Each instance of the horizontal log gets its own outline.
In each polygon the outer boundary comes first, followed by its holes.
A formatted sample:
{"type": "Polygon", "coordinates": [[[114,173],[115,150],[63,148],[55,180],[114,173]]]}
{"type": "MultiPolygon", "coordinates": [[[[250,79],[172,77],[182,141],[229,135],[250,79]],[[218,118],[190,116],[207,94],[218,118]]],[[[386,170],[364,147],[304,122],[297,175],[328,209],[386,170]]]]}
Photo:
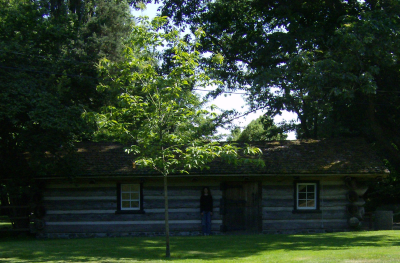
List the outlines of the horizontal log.
{"type": "Polygon", "coordinates": [[[279,180],[276,178],[272,178],[268,180],[263,179],[265,180],[262,181],[262,188],[267,187],[271,187],[288,186],[293,185],[293,178],[285,178],[281,180],[279,180]]]}
{"type": "MultiPolygon", "coordinates": [[[[48,210],[60,210],[61,207],[64,210],[108,210],[117,209],[117,200],[68,200],[64,201],[60,200],[48,200],[43,203],[44,207],[48,210]]],[[[199,200],[169,200],[169,209],[187,208],[191,208],[200,210],[199,200]]],[[[163,199],[149,200],[144,197],[143,204],[143,209],[162,209],[165,207],[165,203],[163,199]]],[[[214,209],[219,207],[219,200],[214,201],[214,209]]]]}
{"type": "MultiPolygon", "coordinates": [[[[198,196],[188,196],[180,195],[172,196],[168,195],[168,200],[195,200],[200,201],[200,197],[198,196]]],[[[154,196],[144,195],[143,199],[154,200],[165,200],[165,197],[163,196],[154,196]]],[[[213,196],[213,201],[221,199],[221,196],[213,196]]]]}
{"type": "Polygon", "coordinates": [[[67,197],[76,196],[80,197],[93,196],[116,196],[117,194],[117,188],[115,183],[112,187],[93,187],[65,188],[58,188],[48,189],[44,192],[44,196],[45,198],[54,197],[63,197],[63,196],[67,197]]]}
{"type": "Polygon", "coordinates": [[[105,183],[97,183],[93,184],[87,183],[56,183],[46,184],[46,189],[70,189],[89,188],[106,188],[115,187],[116,185],[117,184],[112,182],[109,182],[105,183]]]}
{"type": "MultiPolygon", "coordinates": [[[[194,179],[193,181],[193,177],[171,178],[171,176],[168,180],[168,188],[173,187],[178,187],[183,188],[192,187],[197,188],[206,186],[210,188],[212,190],[214,189],[218,190],[221,182],[219,179],[215,178],[196,177],[195,181],[194,179]]],[[[162,178],[156,179],[146,179],[148,178],[144,179],[144,185],[147,187],[154,187],[163,188],[163,180],[162,178]]]]}
{"type": "MultiPolygon", "coordinates": [[[[155,213],[133,214],[65,214],[49,215],[45,216],[45,221],[60,222],[80,222],[99,221],[103,222],[118,221],[146,221],[165,220],[165,212],[155,213]]],[[[182,212],[184,213],[169,212],[169,220],[200,220],[201,216],[199,212],[182,212]]],[[[214,213],[212,217],[213,220],[217,220],[221,219],[219,213],[214,213]]]]}
{"type": "MultiPolygon", "coordinates": [[[[90,222],[47,222],[45,229],[46,233],[107,233],[118,232],[122,233],[137,232],[165,232],[165,220],[160,220],[158,221],[129,221],[97,222],[96,221],[90,222]]],[[[170,231],[201,231],[201,220],[169,220],[170,231]]],[[[222,220],[212,220],[212,231],[219,231],[222,220]]]]}
{"type": "MultiPolygon", "coordinates": [[[[48,196],[44,197],[44,201],[60,201],[81,200],[117,200],[117,195],[114,195],[110,196],[48,196]]],[[[195,200],[200,201],[200,197],[196,196],[186,196],[179,195],[175,196],[168,196],[168,200],[195,200]]],[[[165,196],[148,196],[144,195],[143,199],[154,200],[165,200],[165,196]]],[[[218,200],[222,197],[220,196],[214,196],[214,200],[218,200]]]]}
{"type": "Polygon", "coordinates": [[[44,197],[44,201],[62,201],[81,200],[86,200],[90,201],[97,200],[101,201],[108,200],[117,200],[117,196],[115,195],[111,196],[46,196],[44,197]]]}
{"type": "MultiPolygon", "coordinates": [[[[103,187],[103,185],[97,187],[94,185],[77,187],[71,186],[68,187],[64,185],[63,187],[59,186],[57,187],[47,188],[44,195],[47,197],[74,196],[99,196],[106,195],[104,196],[116,195],[117,191],[117,183],[113,183],[115,184],[107,185],[109,187],[103,187]]],[[[188,186],[184,187],[180,186],[168,186],[168,192],[169,196],[179,196],[186,195],[196,197],[199,199],[201,195],[202,186],[188,186]]],[[[144,195],[149,196],[164,196],[164,191],[162,186],[158,187],[152,186],[148,186],[144,182],[143,189],[144,195]]],[[[223,194],[218,187],[210,188],[213,195],[220,196],[223,194]]]]}
{"type": "MultiPolygon", "coordinates": [[[[293,211],[294,207],[293,206],[291,207],[263,207],[262,210],[264,212],[284,211],[293,211]]],[[[331,206],[327,207],[320,207],[321,212],[322,211],[337,210],[341,210],[345,209],[345,206],[331,206]]]]}
{"type": "MultiPolygon", "coordinates": [[[[293,208],[294,206],[294,199],[292,198],[290,199],[263,199],[262,202],[262,206],[265,207],[289,207],[293,208]]],[[[344,207],[349,203],[348,201],[344,199],[340,200],[330,199],[320,199],[320,206],[321,208],[330,207],[344,207]]],[[[360,201],[360,206],[363,202],[360,201]]]]}
{"type": "Polygon", "coordinates": [[[293,195],[291,198],[285,199],[276,199],[272,198],[268,199],[264,198],[262,201],[262,207],[291,207],[293,208],[294,203],[293,199],[293,195]]]}
{"type": "Polygon", "coordinates": [[[117,202],[116,200],[112,201],[106,200],[74,200],[62,201],[58,200],[56,201],[48,200],[43,202],[43,206],[48,210],[57,210],[61,208],[64,210],[106,210],[117,209],[117,202]]]}
{"type": "Polygon", "coordinates": [[[320,207],[345,207],[348,203],[348,201],[344,199],[339,200],[337,199],[320,199],[320,207]]]}
{"type": "Polygon", "coordinates": [[[48,215],[67,214],[115,214],[116,209],[110,209],[108,210],[49,210],[45,213],[48,215]]]}
{"type": "MultiPolygon", "coordinates": [[[[53,233],[114,233],[150,232],[165,233],[165,224],[166,223],[162,222],[157,224],[134,224],[112,225],[99,225],[95,224],[77,225],[46,225],[45,232],[50,234],[53,233]]],[[[194,223],[188,223],[184,224],[180,223],[170,223],[169,227],[171,232],[191,232],[189,231],[197,232],[201,232],[201,222],[196,222],[194,223]]],[[[212,223],[212,231],[220,231],[220,223],[212,223]]]]}
{"type": "Polygon", "coordinates": [[[348,218],[348,214],[344,208],[341,210],[333,210],[321,211],[321,213],[292,213],[292,211],[283,211],[263,212],[262,218],[265,220],[279,220],[283,218],[287,219],[288,220],[309,219],[322,219],[326,220],[331,219],[342,219],[346,220],[348,218]]]}
{"type": "MultiPolygon", "coordinates": [[[[196,208],[200,210],[200,204],[199,200],[184,199],[182,200],[169,199],[168,204],[169,202],[169,208],[173,209],[184,208],[196,208]]],[[[145,202],[143,206],[145,210],[148,209],[161,209],[165,207],[165,203],[163,199],[148,199],[144,198],[143,202],[145,202]]],[[[215,200],[214,201],[214,208],[218,208],[220,205],[219,199],[215,200]]]]}
{"type": "MultiPolygon", "coordinates": [[[[184,195],[191,196],[196,196],[200,199],[202,187],[204,186],[188,186],[184,187],[180,186],[169,185],[168,188],[168,195],[171,196],[180,196],[184,195]]],[[[144,195],[153,196],[164,196],[164,192],[163,187],[156,187],[148,186],[144,183],[143,188],[144,195]]],[[[222,191],[220,190],[218,185],[218,189],[217,187],[210,187],[210,190],[213,196],[219,195],[220,196],[222,195],[222,191]]]]}
{"type": "MultiPolygon", "coordinates": [[[[198,213],[200,212],[199,207],[195,207],[197,208],[168,208],[169,212],[193,212],[198,213]]],[[[160,213],[165,211],[165,208],[161,208],[159,209],[145,209],[143,210],[147,213],[160,213]]],[[[218,213],[220,210],[220,208],[218,207],[214,207],[213,211],[214,213],[218,213]]]]}
{"type": "MultiPolygon", "coordinates": [[[[290,192],[286,192],[271,194],[263,194],[262,197],[264,199],[272,199],[276,200],[281,199],[293,199],[294,197],[294,192],[292,191],[290,192]]],[[[346,200],[346,195],[344,194],[336,194],[332,195],[325,193],[320,193],[320,199],[322,200],[326,199],[337,200],[346,200]]]]}
{"type": "MultiPolygon", "coordinates": [[[[152,225],[165,224],[165,220],[155,220],[153,221],[106,221],[108,222],[100,221],[92,221],[84,222],[80,221],[68,222],[53,222],[49,221],[45,224],[49,226],[53,226],[60,225],[58,226],[86,225],[100,225],[104,226],[109,225],[152,225]]],[[[178,225],[191,224],[201,224],[201,220],[169,220],[169,224],[174,225],[174,224],[178,225]]],[[[223,223],[222,222],[222,220],[212,220],[212,223],[217,224],[223,223]]]]}
{"type": "MultiPolygon", "coordinates": [[[[112,209],[108,210],[49,210],[48,209],[47,214],[57,215],[55,214],[115,214],[116,209],[112,209]]],[[[199,213],[199,208],[181,208],[173,209],[169,208],[169,212],[195,212],[199,213]]],[[[145,213],[163,213],[165,210],[165,208],[162,208],[158,209],[144,209],[145,213]]],[[[219,208],[217,207],[215,208],[214,209],[214,213],[219,212],[219,208]]]]}

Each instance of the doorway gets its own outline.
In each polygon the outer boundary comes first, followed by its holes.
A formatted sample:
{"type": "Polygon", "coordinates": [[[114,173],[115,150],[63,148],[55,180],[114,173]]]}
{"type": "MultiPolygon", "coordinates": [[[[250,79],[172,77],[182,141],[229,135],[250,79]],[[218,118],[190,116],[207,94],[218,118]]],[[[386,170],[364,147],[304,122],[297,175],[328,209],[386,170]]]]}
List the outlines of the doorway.
{"type": "Polygon", "coordinates": [[[226,182],[221,184],[221,187],[223,191],[222,206],[222,218],[223,220],[222,231],[227,232],[231,232],[238,231],[236,232],[256,233],[260,232],[262,228],[261,196],[262,190],[260,182],[226,182]]]}

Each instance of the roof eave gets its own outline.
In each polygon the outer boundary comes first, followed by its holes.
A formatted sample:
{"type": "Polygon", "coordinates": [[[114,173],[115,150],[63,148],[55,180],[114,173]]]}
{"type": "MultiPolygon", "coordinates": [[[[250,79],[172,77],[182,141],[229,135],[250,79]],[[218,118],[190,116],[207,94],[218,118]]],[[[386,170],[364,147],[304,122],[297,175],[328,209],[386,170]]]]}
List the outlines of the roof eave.
{"type": "MultiPolygon", "coordinates": [[[[379,177],[383,178],[387,177],[391,173],[385,172],[381,173],[321,173],[317,174],[313,173],[294,173],[280,174],[276,173],[266,174],[175,174],[167,176],[170,178],[198,177],[205,177],[209,178],[214,177],[320,177],[324,178],[329,177],[347,177],[345,176],[354,177],[379,178],[379,177]]],[[[163,175],[159,175],[155,174],[154,175],[142,174],[117,174],[113,175],[82,175],[73,177],[76,179],[107,179],[128,178],[163,178],[163,175]]],[[[65,177],[53,177],[50,176],[46,177],[42,177],[34,178],[37,180],[51,180],[68,179],[65,177]]]]}

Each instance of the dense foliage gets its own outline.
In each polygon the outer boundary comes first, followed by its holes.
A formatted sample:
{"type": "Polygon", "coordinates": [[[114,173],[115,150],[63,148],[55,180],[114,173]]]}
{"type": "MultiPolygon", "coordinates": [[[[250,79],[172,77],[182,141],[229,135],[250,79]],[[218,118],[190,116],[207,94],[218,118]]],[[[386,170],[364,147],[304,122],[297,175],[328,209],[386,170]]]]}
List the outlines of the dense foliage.
{"type": "MultiPolygon", "coordinates": [[[[297,138],[320,138],[344,136],[362,136],[377,143],[391,163],[397,167],[400,162],[400,155],[397,149],[400,145],[399,126],[399,102],[400,82],[399,59],[400,3],[394,0],[344,1],[340,0],[318,1],[269,1],[259,0],[249,1],[163,0],[162,14],[171,17],[171,24],[192,28],[201,26],[206,34],[201,43],[201,52],[212,52],[224,58],[223,63],[212,72],[223,84],[219,86],[219,91],[243,89],[249,94],[249,104],[255,109],[264,109],[271,118],[285,110],[297,113],[300,123],[291,126],[297,133],[297,138]]],[[[208,60],[203,60],[205,64],[211,63],[212,57],[208,60]]]]}
{"type": "Polygon", "coordinates": [[[285,140],[287,137],[282,128],[276,126],[271,118],[265,116],[261,116],[256,119],[251,121],[242,131],[240,127],[234,128],[229,136],[227,140],[229,141],[242,142],[250,143],[251,142],[256,142],[278,140],[285,140]]]}
{"type": "Polygon", "coordinates": [[[52,170],[44,157],[46,153],[56,154],[62,149],[68,149],[72,141],[87,138],[91,133],[89,124],[82,117],[83,113],[98,109],[104,102],[104,97],[96,91],[98,80],[97,64],[102,57],[106,56],[115,61],[121,56],[122,35],[129,31],[129,5],[114,1],[75,1],[70,4],[58,1],[11,1],[1,0],[0,5],[0,106],[0,127],[1,170],[7,178],[23,173],[44,173],[60,171],[59,167],[52,170]],[[30,161],[25,163],[26,158],[21,155],[30,152],[30,161]],[[78,4],[83,9],[80,14],[76,9],[78,4]],[[19,167],[20,171],[14,168],[19,167]]]}
{"type": "Polygon", "coordinates": [[[31,184],[33,177],[45,175],[56,175],[73,176],[74,160],[69,153],[73,153],[73,142],[90,138],[94,125],[84,117],[85,113],[97,110],[109,96],[105,96],[96,90],[99,81],[97,65],[100,59],[106,56],[111,60],[118,60],[121,56],[123,37],[130,30],[130,16],[128,4],[121,1],[96,0],[57,1],[49,0],[32,1],[16,0],[0,0],[0,180],[0,191],[1,205],[24,205],[31,200],[39,189],[31,184]]]}

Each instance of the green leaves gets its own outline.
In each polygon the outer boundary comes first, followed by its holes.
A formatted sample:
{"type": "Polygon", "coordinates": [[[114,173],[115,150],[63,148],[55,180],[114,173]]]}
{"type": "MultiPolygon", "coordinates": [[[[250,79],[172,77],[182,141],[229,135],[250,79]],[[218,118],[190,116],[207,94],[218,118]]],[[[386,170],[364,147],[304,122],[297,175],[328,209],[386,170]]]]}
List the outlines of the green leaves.
{"type": "Polygon", "coordinates": [[[284,140],[287,136],[283,134],[283,130],[279,127],[276,126],[271,118],[264,116],[260,116],[258,119],[251,121],[242,132],[238,126],[232,131],[228,141],[243,142],[255,142],[277,140],[284,140]]]}
{"type": "MultiPolygon", "coordinates": [[[[0,151],[0,166],[4,174],[19,180],[25,172],[30,178],[38,174],[54,174],[66,172],[65,176],[72,176],[65,167],[74,165],[67,160],[65,153],[71,149],[74,141],[90,139],[96,114],[94,113],[108,97],[105,93],[99,94],[96,90],[98,79],[97,68],[100,58],[107,57],[107,63],[118,60],[125,33],[130,31],[129,6],[122,1],[116,0],[32,1],[14,0],[16,1],[0,0],[0,151]],[[20,157],[28,152],[30,153],[30,160],[20,157]],[[23,167],[26,171],[16,170],[16,166],[23,167]],[[55,158],[47,158],[50,152],[55,158]],[[60,162],[65,158],[65,164],[60,162]]],[[[118,123],[110,122],[104,117],[98,122],[105,127],[111,127],[123,134],[123,127],[116,129],[118,123]]],[[[112,114],[113,108],[109,108],[107,114],[112,114]]]]}
{"type": "Polygon", "coordinates": [[[197,49],[206,56],[202,61],[211,69],[214,77],[222,81],[218,86],[220,92],[227,91],[245,90],[250,94],[248,102],[251,107],[264,109],[268,111],[267,115],[274,116],[284,110],[295,112],[299,117],[300,123],[297,127],[298,137],[327,137],[347,134],[345,130],[364,132],[366,110],[369,97],[378,100],[378,104],[390,107],[394,95],[382,96],[389,91],[393,92],[399,88],[392,80],[398,79],[399,38],[399,1],[313,1],[311,5],[309,1],[242,1],[164,0],[163,14],[170,16],[176,24],[194,28],[200,26],[205,33],[197,49]],[[216,53],[210,56],[210,52],[216,53]]]}
{"type": "MultiPolygon", "coordinates": [[[[122,138],[112,127],[118,127],[129,135],[132,146],[127,148],[127,152],[135,155],[135,165],[148,167],[166,176],[172,173],[187,173],[192,169],[199,169],[208,168],[207,164],[214,160],[219,158],[235,163],[240,157],[238,152],[241,148],[227,144],[223,145],[209,141],[209,131],[203,129],[203,124],[209,122],[215,118],[207,111],[201,108],[202,104],[197,96],[192,92],[192,88],[203,87],[214,83],[205,73],[205,69],[199,69],[198,39],[205,33],[200,29],[195,34],[197,38],[190,42],[182,40],[175,29],[168,32],[158,31],[159,26],[166,22],[166,18],[157,18],[151,22],[142,17],[139,23],[133,26],[133,32],[127,45],[123,60],[119,62],[102,61],[99,66],[104,77],[108,80],[100,84],[99,89],[118,94],[115,102],[111,105],[103,108],[103,112],[99,117],[99,122],[104,124],[103,128],[122,138]],[[160,59],[166,54],[170,55],[168,60],[160,59]]],[[[246,155],[261,153],[248,149],[246,155]]]]}

